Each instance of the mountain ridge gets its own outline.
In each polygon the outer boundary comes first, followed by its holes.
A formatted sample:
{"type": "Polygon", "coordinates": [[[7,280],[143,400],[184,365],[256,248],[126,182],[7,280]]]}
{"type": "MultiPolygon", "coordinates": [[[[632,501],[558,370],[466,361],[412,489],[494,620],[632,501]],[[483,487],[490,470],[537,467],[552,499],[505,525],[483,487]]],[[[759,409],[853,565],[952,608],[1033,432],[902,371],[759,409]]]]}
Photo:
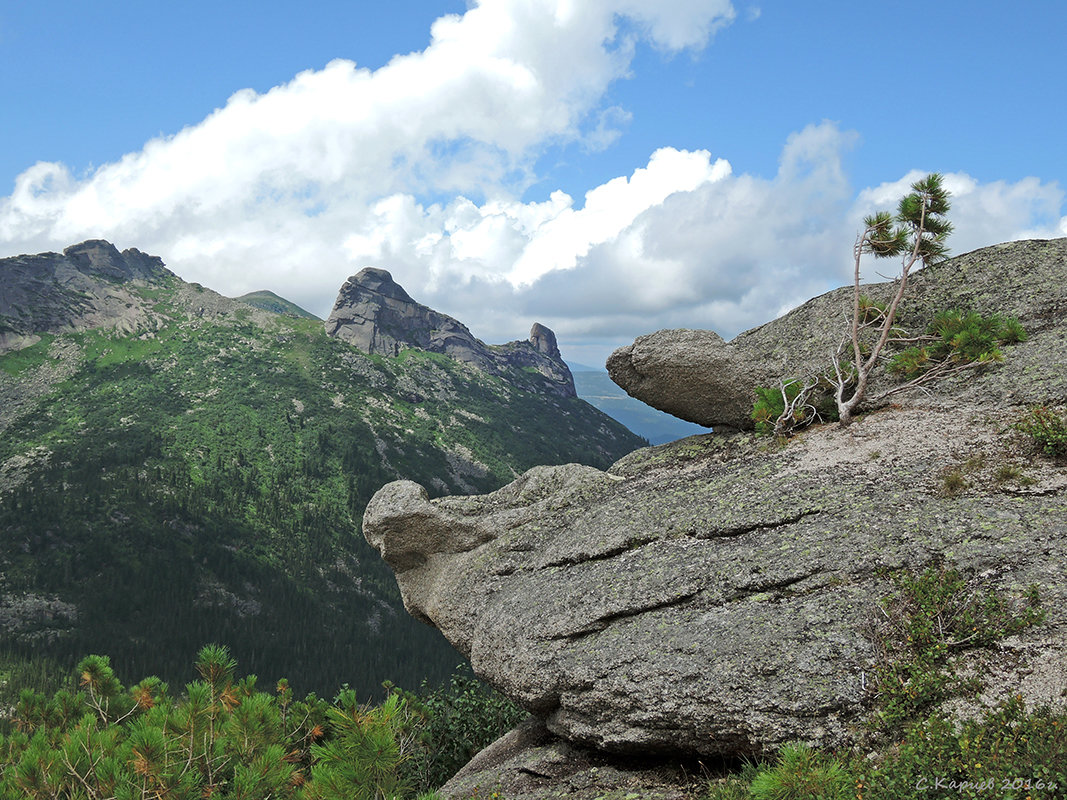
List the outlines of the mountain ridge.
{"type": "Polygon", "coordinates": [[[576,397],[573,378],[559,351],[554,332],[539,323],[534,323],[529,338],[495,346],[486,344],[472,335],[468,327],[454,318],[418,303],[383,269],[367,267],[348,279],[342,287],[325,325],[327,334],[348,342],[367,353],[396,357],[404,348],[415,348],[443,354],[491,373],[516,379],[516,369],[529,372],[535,381],[529,388],[556,393],[566,397],[576,397]]]}
{"type": "Polygon", "coordinates": [[[76,659],[87,652],[107,652],[125,675],[157,674],[167,680],[185,680],[195,650],[207,641],[225,641],[247,670],[326,693],[348,682],[365,696],[377,692],[383,679],[409,686],[448,675],[460,657],[431,630],[402,616],[394,580],[358,534],[362,511],[374,489],[396,476],[414,476],[439,494],[486,491],[504,483],[535,463],[575,461],[605,465],[644,442],[578,398],[534,390],[548,381],[516,366],[509,375],[493,374],[441,354],[409,346],[393,357],[369,354],[325,333],[323,322],[264,311],[176,277],[159,259],[93,240],[57,253],[0,260],[0,293],[8,347],[0,358],[0,654],[76,659]]]}
{"type": "Polygon", "coordinates": [[[257,290],[237,297],[233,299],[243,302],[266,311],[293,316],[300,318],[319,320],[317,316],[270,290],[257,290]]]}

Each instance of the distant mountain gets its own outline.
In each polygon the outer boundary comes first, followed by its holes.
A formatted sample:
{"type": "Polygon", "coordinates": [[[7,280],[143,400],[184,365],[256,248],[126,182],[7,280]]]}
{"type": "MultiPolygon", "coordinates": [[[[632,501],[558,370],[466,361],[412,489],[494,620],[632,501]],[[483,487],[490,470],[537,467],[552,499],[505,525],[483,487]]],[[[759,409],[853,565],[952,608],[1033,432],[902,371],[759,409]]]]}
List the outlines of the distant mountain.
{"type": "MultiPolygon", "coordinates": [[[[362,292],[361,318],[391,340],[391,354],[328,334],[318,320],[266,311],[179,279],[157,258],[95,240],[55,253],[0,259],[0,660],[50,657],[67,663],[88,652],[107,653],[126,681],[153,674],[181,685],[198,646],[213,641],[229,645],[243,668],[269,681],[286,675],[297,689],[331,693],[346,682],[366,697],[387,678],[406,686],[445,676],[461,659],[435,632],[404,614],[392,574],[359,533],[363,507],[379,486],[400,476],[417,480],[436,494],[490,491],[533,465],[579,462],[605,467],[643,441],[575,395],[572,381],[548,330],[537,325],[530,339],[491,348],[457,330],[442,338],[419,327],[429,319],[410,297],[406,330],[358,275],[349,280],[332,317],[358,329],[352,292],[362,292]]],[[[370,277],[394,296],[404,291],[377,270],[370,277]]]]}
{"type": "Polygon", "coordinates": [[[317,320],[319,318],[295,304],[268,290],[262,290],[242,295],[233,299],[264,310],[293,317],[317,320]]]}
{"type": "MultiPolygon", "coordinates": [[[[682,420],[653,408],[630,396],[610,379],[606,370],[582,370],[572,372],[578,396],[655,445],[698,434],[708,433],[710,429],[682,420]]],[[[578,365],[571,364],[572,369],[578,365]]]]}
{"type": "Polygon", "coordinates": [[[571,372],[560,356],[554,332],[535,322],[528,339],[497,346],[487,345],[474,337],[466,326],[457,320],[414,301],[385,269],[366,268],[346,281],[325,324],[326,333],[350,343],[369,355],[399,356],[404,350],[413,348],[440,354],[506,380],[513,385],[537,393],[557,394],[563,397],[576,397],[571,372]]]}

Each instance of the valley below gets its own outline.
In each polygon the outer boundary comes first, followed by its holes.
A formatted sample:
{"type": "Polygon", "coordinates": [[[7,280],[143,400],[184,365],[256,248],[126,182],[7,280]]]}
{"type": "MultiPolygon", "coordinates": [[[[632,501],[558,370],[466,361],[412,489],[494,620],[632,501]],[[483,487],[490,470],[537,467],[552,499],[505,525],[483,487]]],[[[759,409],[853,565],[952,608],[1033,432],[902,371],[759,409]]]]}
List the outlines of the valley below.
{"type": "Polygon", "coordinates": [[[434,630],[404,614],[394,578],[360,534],[361,513],[372,494],[389,480],[405,477],[425,482],[436,495],[493,490],[536,464],[576,462],[605,466],[645,442],[536,369],[566,371],[562,361],[544,356],[525,341],[508,346],[530,362],[513,367],[501,359],[492,371],[422,347],[406,347],[393,357],[368,352],[325,333],[322,321],[294,313],[273,299],[268,311],[179,280],[156,258],[91,241],[66,252],[0,260],[0,325],[5,345],[0,367],[0,647],[8,660],[46,657],[69,669],[84,653],[106,653],[127,680],[151,674],[179,684],[190,678],[194,653],[206,642],[226,643],[245,670],[328,695],[347,683],[364,697],[379,696],[383,679],[407,686],[444,680],[463,659],[434,630]]]}

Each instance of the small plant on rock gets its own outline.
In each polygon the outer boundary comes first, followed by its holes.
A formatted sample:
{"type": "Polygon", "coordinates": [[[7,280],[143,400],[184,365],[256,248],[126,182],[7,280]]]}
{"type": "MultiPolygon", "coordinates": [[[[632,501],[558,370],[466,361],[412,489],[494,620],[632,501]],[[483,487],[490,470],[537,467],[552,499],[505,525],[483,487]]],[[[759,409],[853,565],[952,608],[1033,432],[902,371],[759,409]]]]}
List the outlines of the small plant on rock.
{"type": "Polygon", "coordinates": [[[1037,586],[1029,587],[1022,602],[1013,602],[992,589],[977,590],[957,571],[932,565],[920,574],[904,573],[896,578],[898,593],[882,601],[880,608],[882,619],[875,631],[874,639],[880,650],[880,662],[876,677],[877,718],[882,727],[892,729],[917,718],[942,700],[965,691],[977,689],[975,685],[956,676],[954,654],[966,649],[991,645],[997,641],[1043,621],[1046,615],[1037,586]]]}
{"type": "Polygon", "coordinates": [[[1017,465],[1008,463],[1004,463],[997,468],[994,474],[994,480],[999,484],[1012,482],[1024,486],[1028,486],[1034,484],[1035,480],[1026,475],[1021,467],[1017,465]]]}
{"type": "Polygon", "coordinates": [[[901,377],[915,385],[970,367],[978,367],[1002,361],[1003,357],[1000,346],[1025,341],[1027,334],[1017,319],[993,315],[987,318],[974,311],[947,310],[938,313],[927,329],[927,335],[915,338],[920,342],[895,354],[889,362],[889,372],[901,377]]]}
{"type": "Polygon", "coordinates": [[[1030,436],[1046,455],[1061,457],[1067,455],[1067,416],[1048,406],[1042,405],[1031,408],[1025,417],[1015,425],[1016,429],[1030,436]]]}
{"type": "Polygon", "coordinates": [[[757,800],[808,800],[813,797],[825,800],[846,800],[854,797],[854,782],[846,766],[837,760],[821,756],[804,743],[798,742],[785,745],[779,753],[778,764],[766,771],[760,772],[752,782],[749,790],[751,797],[757,800]]]}
{"type": "Polygon", "coordinates": [[[810,376],[804,379],[797,378],[781,379],[776,387],[757,387],[755,391],[757,396],[753,408],[752,417],[758,433],[780,437],[788,437],[798,430],[816,422],[836,419],[836,412],[825,376],[810,376]]]}
{"type": "Polygon", "coordinates": [[[944,472],[941,479],[941,493],[946,496],[952,497],[964,491],[969,485],[960,468],[953,468],[944,472]]]}

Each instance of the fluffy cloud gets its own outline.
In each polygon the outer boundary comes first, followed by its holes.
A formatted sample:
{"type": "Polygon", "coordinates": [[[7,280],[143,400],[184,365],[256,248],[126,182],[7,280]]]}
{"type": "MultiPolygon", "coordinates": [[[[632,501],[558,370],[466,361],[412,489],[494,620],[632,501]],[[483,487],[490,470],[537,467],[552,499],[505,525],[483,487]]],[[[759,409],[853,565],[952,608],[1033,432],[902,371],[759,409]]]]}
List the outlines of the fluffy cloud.
{"type": "MultiPolygon", "coordinates": [[[[590,191],[579,209],[567,195],[557,194],[543,204],[458,203],[446,208],[422,209],[409,202],[397,229],[422,232],[393,238],[408,243],[408,253],[378,251],[396,272],[438,277],[423,280],[433,301],[495,331],[516,330],[516,320],[540,320],[554,327],[577,360],[601,363],[610,349],[660,327],[708,327],[728,337],[787,311],[808,298],[850,282],[852,269],[851,246],[865,213],[892,206],[923,173],[915,171],[894,182],[855,193],[841,162],[858,137],[826,121],[793,134],[784,145],[777,174],[770,179],[732,173],[729,163],[706,152],[657,151],[646,167],[590,191]],[[420,253],[415,242],[432,242],[420,253]]],[[[1056,237],[1064,195],[1058,186],[1033,179],[983,184],[964,174],[948,174],[945,182],[954,196],[951,217],[957,229],[949,244],[957,253],[1009,239],[1056,237]]],[[[891,263],[870,261],[866,280],[894,270],[891,263]]]]}
{"type": "MultiPolygon", "coordinates": [[[[369,263],[389,269],[416,298],[463,320],[488,342],[516,338],[536,319],[555,327],[567,354],[591,364],[638,334],[666,326],[711,327],[729,336],[849,279],[849,247],[864,209],[891,204],[915,176],[858,193],[850,186],[841,159],[857,137],[828,122],[807,127],[786,141],[775,177],[736,176],[727,161],[702,150],[658,149],[646,163],[575,198],[557,190],[538,203],[519,199],[537,177],[533,168],[544,149],[571,142],[593,149],[609,146],[629,112],[605,102],[607,87],[627,73],[638,40],[665,51],[702,47],[736,15],[727,0],[479,0],[465,14],[438,19],[426,50],[398,57],[374,72],[340,60],[263,94],[242,90],[208,118],[79,179],[61,164],[39,163],[18,177],[12,195],[0,199],[0,253],[54,250],[85,238],[99,237],[161,255],[178,274],[232,295],[267,287],[323,315],[345,277],[369,263]]],[[[952,175],[956,251],[1025,235],[1067,235],[1059,187],[1036,180],[981,185],[967,175],[952,175]]]]}
{"type": "MultiPolygon", "coordinates": [[[[536,158],[546,145],[588,138],[589,147],[605,147],[626,111],[599,106],[610,83],[626,74],[638,38],[665,50],[702,47],[713,33],[735,17],[729,0],[479,0],[464,14],[437,19],[426,50],[396,57],[375,72],[340,59],[263,94],[242,90],[206,119],[78,179],[61,164],[39,163],[18,177],[13,195],[0,200],[0,245],[6,253],[56,248],[85,237],[100,236],[162,254],[184,275],[235,293],[270,278],[316,269],[305,287],[319,292],[353,268],[342,261],[360,235],[375,240],[400,233],[378,230],[377,223],[400,224],[407,196],[448,200],[459,195],[512,197],[526,188],[536,158]],[[331,276],[320,279],[326,261],[338,264],[331,276]]],[[[479,233],[468,232],[473,248],[479,233]]],[[[312,302],[306,290],[298,299],[312,302]]]]}

